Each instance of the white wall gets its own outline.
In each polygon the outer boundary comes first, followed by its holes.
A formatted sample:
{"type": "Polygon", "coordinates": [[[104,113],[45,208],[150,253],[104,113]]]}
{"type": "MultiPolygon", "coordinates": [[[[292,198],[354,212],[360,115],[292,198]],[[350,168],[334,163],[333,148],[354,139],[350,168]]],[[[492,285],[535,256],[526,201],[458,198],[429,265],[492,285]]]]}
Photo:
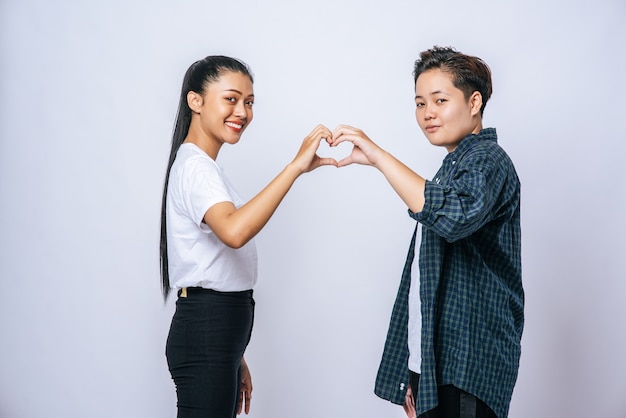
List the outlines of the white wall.
{"type": "MultiPolygon", "coordinates": [[[[175,392],[162,354],[174,300],[164,305],[159,293],[158,248],[161,189],[182,75],[191,62],[210,54],[226,54],[244,59],[255,72],[255,120],[239,145],[223,149],[219,159],[243,196],[252,197],[293,157],[302,138],[317,124],[347,123],[364,129],[372,138],[426,177],[433,175],[445,152],[428,145],[413,117],[412,65],[420,51],[439,43],[485,58],[494,73],[494,95],[486,110],[485,126],[497,126],[501,143],[515,161],[523,186],[523,268],[527,303],[521,367],[509,417],[626,417],[626,333],[622,324],[626,311],[624,144],[626,137],[624,56],[626,6],[623,0],[587,2],[532,0],[520,2],[319,1],[307,2],[110,1],[106,2],[9,0],[0,2],[0,284],[0,417],[5,418],[72,417],[175,417],[175,392]]],[[[325,167],[300,179],[258,239],[260,262],[256,323],[248,355],[255,387],[251,417],[403,417],[402,409],[374,397],[373,384],[391,309],[413,225],[402,204],[375,170],[357,166],[340,169],[325,167]]],[[[348,154],[345,147],[334,153],[324,147],[319,154],[348,154]]]]}

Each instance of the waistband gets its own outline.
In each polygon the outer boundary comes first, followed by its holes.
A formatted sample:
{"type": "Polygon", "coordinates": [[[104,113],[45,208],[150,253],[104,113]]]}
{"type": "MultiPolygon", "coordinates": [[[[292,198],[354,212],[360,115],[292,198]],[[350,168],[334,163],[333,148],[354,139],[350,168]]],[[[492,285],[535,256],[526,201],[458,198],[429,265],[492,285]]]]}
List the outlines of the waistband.
{"type": "Polygon", "coordinates": [[[241,291],[230,291],[226,292],[210,289],[199,287],[183,287],[178,292],[178,297],[182,298],[186,298],[192,295],[221,295],[225,296],[246,297],[252,297],[253,293],[253,289],[241,291]]]}

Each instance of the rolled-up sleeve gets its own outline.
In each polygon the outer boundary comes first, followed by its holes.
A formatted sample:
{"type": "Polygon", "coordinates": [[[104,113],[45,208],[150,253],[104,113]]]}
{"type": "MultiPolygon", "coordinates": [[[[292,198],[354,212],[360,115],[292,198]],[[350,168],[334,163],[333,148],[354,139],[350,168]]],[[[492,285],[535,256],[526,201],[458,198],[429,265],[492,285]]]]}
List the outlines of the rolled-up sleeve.
{"type": "Polygon", "coordinates": [[[484,149],[463,157],[456,168],[453,160],[449,162],[452,173],[451,179],[443,185],[433,181],[427,181],[425,188],[425,203],[422,211],[417,213],[409,210],[410,216],[449,242],[454,242],[467,237],[475,232],[492,219],[495,212],[494,207],[504,182],[505,177],[497,163],[495,156],[490,154],[488,149],[484,149]]]}

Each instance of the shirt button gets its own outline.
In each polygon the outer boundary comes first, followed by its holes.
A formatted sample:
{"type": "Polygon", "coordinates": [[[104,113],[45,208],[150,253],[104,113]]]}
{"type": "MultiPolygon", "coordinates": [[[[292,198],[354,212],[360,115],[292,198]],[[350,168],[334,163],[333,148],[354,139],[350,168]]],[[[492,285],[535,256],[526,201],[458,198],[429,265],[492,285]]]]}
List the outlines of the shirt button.
{"type": "Polygon", "coordinates": [[[405,384],[404,383],[400,383],[400,390],[404,390],[405,384]]]}

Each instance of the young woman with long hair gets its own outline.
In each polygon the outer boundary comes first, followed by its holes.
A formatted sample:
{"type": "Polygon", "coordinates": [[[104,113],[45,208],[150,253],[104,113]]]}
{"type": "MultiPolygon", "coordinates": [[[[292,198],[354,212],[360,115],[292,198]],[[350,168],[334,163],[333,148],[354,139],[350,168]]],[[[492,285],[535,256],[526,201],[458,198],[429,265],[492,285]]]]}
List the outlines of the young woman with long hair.
{"type": "Polygon", "coordinates": [[[223,144],[237,144],[253,117],[253,77],[247,65],[236,59],[223,56],[209,56],[190,65],[184,77],[163,192],[161,220],[160,256],[163,295],[166,299],[171,289],[176,289],[178,297],[166,345],[166,354],[169,370],[176,386],[178,417],[233,417],[242,411],[249,412],[252,385],[244,354],[252,330],[254,303],[252,291],[257,279],[257,255],[253,237],[263,228],[298,177],[323,165],[338,165],[333,158],[320,158],[316,153],[321,141],[333,136],[326,127],[319,125],[306,137],[293,160],[259,193],[246,203],[240,198],[215,161],[223,144]]]}

